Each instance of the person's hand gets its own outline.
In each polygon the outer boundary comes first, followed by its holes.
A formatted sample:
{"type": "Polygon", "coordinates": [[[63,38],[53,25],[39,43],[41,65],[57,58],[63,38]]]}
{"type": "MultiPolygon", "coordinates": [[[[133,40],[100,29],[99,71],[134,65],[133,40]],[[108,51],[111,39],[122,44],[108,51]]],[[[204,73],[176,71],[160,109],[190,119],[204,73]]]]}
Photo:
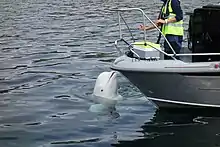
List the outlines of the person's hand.
{"type": "Polygon", "coordinates": [[[147,29],[145,28],[147,27],[141,24],[138,28],[138,29],[143,30],[147,29]]]}
{"type": "Polygon", "coordinates": [[[152,26],[145,26],[141,24],[138,28],[141,30],[145,30],[145,31],[153,29],[152,28],[152,26]]]}
{"type": "Polygon", "coordinates": [[[160,19],[156,21],[156,24],[160,25],[161,24],[165,24],[167,22],[165,20],[161,19],[160,19]]]}

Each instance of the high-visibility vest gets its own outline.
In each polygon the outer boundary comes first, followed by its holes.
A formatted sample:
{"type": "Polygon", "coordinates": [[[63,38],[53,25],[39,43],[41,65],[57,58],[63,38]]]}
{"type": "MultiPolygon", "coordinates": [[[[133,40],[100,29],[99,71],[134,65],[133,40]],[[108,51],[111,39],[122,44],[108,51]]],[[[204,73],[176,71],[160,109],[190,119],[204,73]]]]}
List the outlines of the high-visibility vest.
{"type": "MultiPolygon", "coordinates": [[[[183,20],[179,20],[181,21],[171,23],[163,24],[162,29],[162,33],[165,35],[169,34],[171,35],[175,35],[182,36],[184,35],[183,20]]],[[[172,0],[167,0],[167,2],[166,3],[162,9],[162,13],[163,15],[167,15],[168,14],[167,18],[166,19],[172,18],[176,16],[177,15],[173,13],[173,10],[171,4],[172,0]]]]}

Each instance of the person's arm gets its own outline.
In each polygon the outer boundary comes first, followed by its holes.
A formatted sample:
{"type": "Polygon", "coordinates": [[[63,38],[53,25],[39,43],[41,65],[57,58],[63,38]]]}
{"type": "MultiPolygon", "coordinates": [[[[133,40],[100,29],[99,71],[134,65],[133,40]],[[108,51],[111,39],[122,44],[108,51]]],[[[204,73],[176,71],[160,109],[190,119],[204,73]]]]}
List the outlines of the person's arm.
{"type": "Polygon", "coordinates": [[[140,25],[139,29],[141,30],[145,30],[145,31],[154,29],[156,27],[152,25],[153,26],[146,26],[140,25]]]}
{"type": "Polygon", "coordinates": [[[184,20],[183,19],[183,12],[180,5],[180,0],[172,0],[171,4],[172,10],[173,8],[173,13],[177,15],[175,17],[176,21],[184,20]]]}
{"type": "Polygon", "coordinates": [[[164,19],[166,20],[160,19],[156,21],[158,24],[163,24],[172,23],[177,21],[175,17],[167,19],[164,19]]]}
{"type": "MultiPolygon", "coordinates": [[[[146,31],[151,30],[157,27],[153,26],[155,25],[147,26],[140,25],[139,28],[141,30],[145,30],[146,31]]],[[[159,24],[157,22],[156,24],[157,20],[155,23],[155,24],[158,28],[159,24]]]]}
{"type": "Polygon", "coordinates": [[[173,13],[177,14],[175,15],[177,16],[167,19],[164,20],[162,19],[157,20],[157,23],[164,24],[171,23],[179,21],[183,19],[183,13],[180,5],[180,1],[178,0],[172,0],[171,4],[172,10],[173,8],[173,13]]]}

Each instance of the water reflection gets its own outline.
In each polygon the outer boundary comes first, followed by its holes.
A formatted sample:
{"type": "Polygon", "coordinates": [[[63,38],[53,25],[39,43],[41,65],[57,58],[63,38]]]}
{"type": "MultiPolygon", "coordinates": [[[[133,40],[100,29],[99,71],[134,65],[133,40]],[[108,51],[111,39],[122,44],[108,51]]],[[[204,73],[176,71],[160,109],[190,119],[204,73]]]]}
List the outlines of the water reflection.
{"type": "Polygon", "coordinates": [[[220,146],[220,126],[219,128],[220,120],[220,115],[217,110],[211,110],[207,109],[199,110],[195,110],[189,109],[191,110],[157,110],[154,117],[151,122],[148,122],[141,126],[141,132],[143,135],[138,139],[130,141],[121,140],[116,144],[112,144],[112,146],[124,146],[128,147],[133,146],[148,146],[152,147],[157,146],[155,147],[174,146],[189,147],[194,146],[192,147],[198,146],[202,147],[215,146],[220,146]]]}

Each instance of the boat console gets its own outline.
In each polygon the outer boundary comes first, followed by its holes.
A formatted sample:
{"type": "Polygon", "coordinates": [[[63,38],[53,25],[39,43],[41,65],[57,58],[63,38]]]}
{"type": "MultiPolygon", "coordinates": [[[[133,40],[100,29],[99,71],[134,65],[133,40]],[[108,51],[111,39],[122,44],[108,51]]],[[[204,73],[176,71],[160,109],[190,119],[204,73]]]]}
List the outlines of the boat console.
{"type": "MultiPolygon", "coordinates": [[[[188,33],[189,33],[188,40],[189,48],[192,52],[193,53],[220,53],[220,5],[207,5],[200,8],[195,9],[193,13],[190,16],[189,26],[188,33]]],[[[220,56],[218,55],[211,55],[203,56],[197,55],[199,56],[192,56],[192,62],[203,62],[214,61],[218,61],[220,60],[220,56]]]]}

